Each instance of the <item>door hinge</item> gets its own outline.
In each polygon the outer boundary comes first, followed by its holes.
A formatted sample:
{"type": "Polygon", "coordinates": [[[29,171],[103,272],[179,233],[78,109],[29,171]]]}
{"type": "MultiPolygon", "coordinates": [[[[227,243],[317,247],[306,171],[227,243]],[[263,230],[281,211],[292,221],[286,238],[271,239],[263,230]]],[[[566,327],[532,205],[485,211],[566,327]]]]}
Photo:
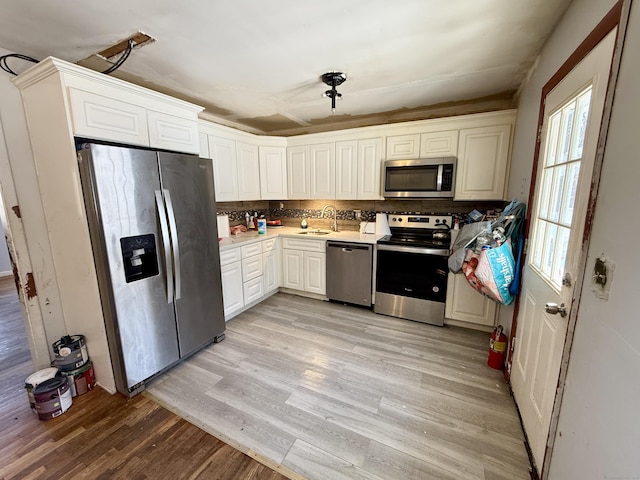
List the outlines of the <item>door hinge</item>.
{"type": "Polygon", "coordinates": [[[523,250],[523,254],[526,255],[528,252],[528,246],[529,240],[530,239],[526,238],[524,240],[523,250]]]}
{"type": "Polygon", "coordinates": [[[540,143],[541,141],[542,130],[542,126],[541,124],[538,128],[537,135],[537,143],[540,143]]]}

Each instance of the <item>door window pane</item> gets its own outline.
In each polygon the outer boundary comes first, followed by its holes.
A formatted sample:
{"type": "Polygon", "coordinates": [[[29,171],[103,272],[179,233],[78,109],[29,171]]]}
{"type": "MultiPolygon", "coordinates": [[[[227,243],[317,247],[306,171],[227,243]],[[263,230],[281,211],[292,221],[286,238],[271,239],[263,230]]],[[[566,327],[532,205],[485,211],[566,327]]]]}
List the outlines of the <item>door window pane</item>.
{"type": "Polygon", "coordinates": [[[558,291],[562,288],[562,278],[564,274],[577,191],[580,174],[581,160],[590,109],[591,93],[591,85],[570,99],[557,111],[550,116],[545,139],[547,143],[544,149],[545,158],[541,162],[544,166],[540,179],[536,214],[534,218],[532,250],[530,257],[530,265],[558,291]]]}

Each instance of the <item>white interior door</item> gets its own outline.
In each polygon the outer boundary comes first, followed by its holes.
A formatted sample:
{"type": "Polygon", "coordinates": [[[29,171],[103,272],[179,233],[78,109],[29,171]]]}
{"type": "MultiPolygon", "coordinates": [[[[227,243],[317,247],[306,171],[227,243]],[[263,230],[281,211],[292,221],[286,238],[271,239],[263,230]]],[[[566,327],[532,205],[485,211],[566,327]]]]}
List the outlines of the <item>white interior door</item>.
{"type": "Polygon", "coordinates": [[[572,302],[576,275],[581,252],[582,239],[594,161],[615,37],[614,30],[546,96],[543,136],[540,153],[527,261],[524,269],[516,340],[511,373],[512,388],[536,464],[539,468],[543,463],[568,323],[568,316],[572,302]],[[556,314],[554,307],[546,308],[546,304],[558,305],[556,314]]]}

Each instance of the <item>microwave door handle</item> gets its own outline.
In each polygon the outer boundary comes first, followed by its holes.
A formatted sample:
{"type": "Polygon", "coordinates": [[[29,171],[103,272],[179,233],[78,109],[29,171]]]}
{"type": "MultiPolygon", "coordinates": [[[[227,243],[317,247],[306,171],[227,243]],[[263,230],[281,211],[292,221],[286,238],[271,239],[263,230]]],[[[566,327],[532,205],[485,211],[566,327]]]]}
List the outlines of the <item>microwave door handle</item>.
{"type": "Polygon", "coordinates": [[[443,174],[444,166],[442,163],[438,165],[436,191],[441,192],[442,190],[443,178],[443,174]]]}

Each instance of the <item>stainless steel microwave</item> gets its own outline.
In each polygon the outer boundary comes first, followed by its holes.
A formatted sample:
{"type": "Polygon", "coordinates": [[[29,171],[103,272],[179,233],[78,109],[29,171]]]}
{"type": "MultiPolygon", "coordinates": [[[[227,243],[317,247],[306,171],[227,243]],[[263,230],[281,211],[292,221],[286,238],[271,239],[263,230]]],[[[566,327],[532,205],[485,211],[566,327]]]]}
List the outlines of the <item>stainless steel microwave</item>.
{"type": "Polygon", "coordinates": [[[384,162],[384,197],[418,198],[439,197],[454,197],[456,166],[456,157],[440,157],[436,158],[409,160],[389,160],[384,162]]]}

